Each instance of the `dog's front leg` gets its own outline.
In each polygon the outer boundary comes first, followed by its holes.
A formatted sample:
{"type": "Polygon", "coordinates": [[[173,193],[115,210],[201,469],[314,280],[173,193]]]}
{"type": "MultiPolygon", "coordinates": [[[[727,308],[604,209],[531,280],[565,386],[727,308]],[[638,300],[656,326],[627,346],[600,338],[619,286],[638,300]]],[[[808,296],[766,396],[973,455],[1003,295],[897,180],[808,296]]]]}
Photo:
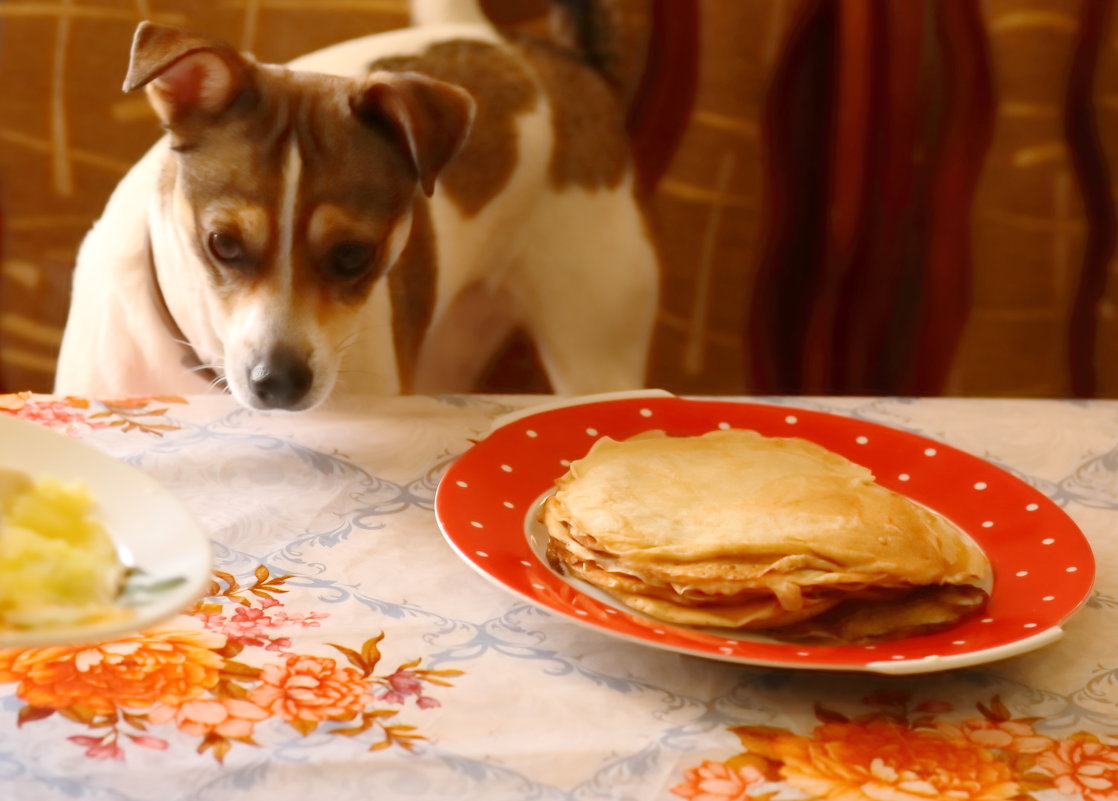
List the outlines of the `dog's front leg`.
{"type": "Polygon", "coordinates": [[[71,304],[56,371],[54,391],[58,393],[89,396],[108,395],[186,394],[213,391],[207,380],[183,364],[184,346],[170,335],[150,258],[148,215],[166,153],[166,142],[160,142],[130,171],[114,191],[103,214],[81,245],[73,277],[71,304]]]}

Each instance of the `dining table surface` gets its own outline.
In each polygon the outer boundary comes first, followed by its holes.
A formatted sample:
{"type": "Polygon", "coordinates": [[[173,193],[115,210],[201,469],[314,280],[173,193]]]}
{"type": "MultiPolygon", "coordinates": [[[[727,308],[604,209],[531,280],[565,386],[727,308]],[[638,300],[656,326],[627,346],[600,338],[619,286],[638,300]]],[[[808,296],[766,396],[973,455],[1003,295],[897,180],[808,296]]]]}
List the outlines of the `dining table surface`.
{"type": "MultiPolygon", "coordinates": [[[[1039,638],[968,661],[922,652],[851,665],[814,661],[804,649],[783,662],[730,640],[656,638],[663,627],[573,589],[532,598],[485,565],[503,547],[523,547],[531,513],[517,500],[500,526],[469,515],[449,525],[441,510],[498,482],[531,458],[532,416],[573,401],[544,395],[464,395],[340,398],[308,413],[252,412],[225,395],[97,399],[23,393],[0,395],[0,411],[85,443],[151,476],[194,516],[212,543],[212,571],[202,598],[166,620],[112,640],[0,649],[0,800],[156,801],[230,799],[621,801],[837,799],[841,801],[996,801],[1012,799],[1118,801],[1118,401],[947,398],[743,397],[717,399],[746,411],[776,408],[778,421],[841,420],[875,433],[894,430],[930,455],[950,453],[991,473],[945,493],[995,505],[1000,481],[1064,528],[1038,546],[992,512],[979,524],[999,531],[994,594],[1030,580],[1027,569],[998,572],[1019,546],[1056,572],[1079,570],[1085,598],[1039,638]],[[527,438],[490,474],[456,472],[497,426],[520,425],[527,438]],[[1088,544],[1091,556],[1065,567],[1076,537],[1088,544]]],[[[521,571],[535,587],[570,587],[530,547],[521,571]]],[[[1059,602],[1062,583],[1042,579],[1037,607],[1059,602]]],[[[571,448],[584,453],[597,428],[569,437],[571,448]]]]}

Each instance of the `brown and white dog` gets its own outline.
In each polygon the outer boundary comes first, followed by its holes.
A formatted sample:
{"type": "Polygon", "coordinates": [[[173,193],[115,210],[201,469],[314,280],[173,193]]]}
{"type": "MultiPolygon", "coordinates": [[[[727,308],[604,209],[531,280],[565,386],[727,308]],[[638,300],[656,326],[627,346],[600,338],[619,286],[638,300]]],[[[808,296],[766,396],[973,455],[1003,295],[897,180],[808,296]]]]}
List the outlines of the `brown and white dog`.
{"type": "Polygon", "coordinates": [[[471,0],[416,0],[414,27],[342,43],[281,66],[261,64],[225,45],[179,29],[144,23],[136,31],[125,89],[145,88],[167,134],[124,178],[80,249],[55,388],[60,393],[90,395],[193,393],[228,390],[250,409],[312,409],[332,394],[467,391],[515,326],[531,334],[554,391],[564,395],[642,387],[658,293],[659,266],[633,186],[622,108],[605,80],[574,53],[503,38],[471,0]]]}

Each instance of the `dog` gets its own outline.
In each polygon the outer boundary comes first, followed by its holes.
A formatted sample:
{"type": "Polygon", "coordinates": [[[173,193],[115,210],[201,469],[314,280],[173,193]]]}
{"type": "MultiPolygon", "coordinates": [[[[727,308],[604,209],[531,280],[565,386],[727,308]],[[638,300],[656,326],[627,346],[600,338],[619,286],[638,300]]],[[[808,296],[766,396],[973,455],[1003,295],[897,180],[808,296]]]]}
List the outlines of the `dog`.
{"type": "MultiPolygon", "coordinates": [[[[373,394],[469,392],[514,329],[529,333],[554,393],[576,395],[643,387],[658,297],[659,263],[646,216],[634,195],[634,175],[618,93],[581,52],[505,37],[494,28],[474,0],[419,0],[413,4],[413,27],[340,43],[281,66],[259,63],[226,44],[181,29],[144,22],[135,32],[124,90],[145,90],[166,134],[123,178],[79,249],[54,391],[86,396],[231,393],[242,406],[257,410],[309,410],[336,393],[373,394]]],[[[568,0],[558,10],[588,7],[568,0]]]]}

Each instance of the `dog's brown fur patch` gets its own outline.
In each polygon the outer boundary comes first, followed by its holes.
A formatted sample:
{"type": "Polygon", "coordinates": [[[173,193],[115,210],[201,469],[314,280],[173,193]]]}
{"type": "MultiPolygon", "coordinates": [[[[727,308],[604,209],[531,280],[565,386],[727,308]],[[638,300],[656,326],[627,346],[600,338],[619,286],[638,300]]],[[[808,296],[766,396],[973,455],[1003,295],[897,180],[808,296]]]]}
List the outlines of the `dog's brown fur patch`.
{"type": "Polygon", "coordinates": [[[554,187],[559,190],[571,185],[589,189],[615,188],[626,175],[629,157],[629,145],[620,103],[613,91],[598,73],[576,59],[568,51],[533,43],[521,45],[521,51],[538,74],[551,104],[555,142],[550,162],[550,179],[554,187]]]}
{"type": "MultiPolygon", "coordinates": [[[[352,214],[343,206],[327,202],[319,205],[311,211],[306,227],[305,245],[310,264],[323,264],[327,261],[331,247],[348,241],[381,243],[382,250],[386,248],[393,229],[400,225],[405,215],[401,213],[391,217],[368,214],[361,216],[352,214]]],[[[332,302],[358,306],[364,304],[373,283],[391,265],[386,262],[384,253],[380,252],[374,258],[374,267],[357,281],[330,282],[311,270],[301,271],[296,280],[301,291],[320,291],[332,302]]]]}
{"type": "Polygon", "coordinates": [[[459,40],[435,44],[419,56],[403,56],[381,59],[369,65],[370,71],[378,69],[416,72],[460,86],[472,95],[477,105],[474,126],[462,151],[440,177],[440,185],[449,198],[468,216],[473,216],[502,191],[516,168],[518,157],[515,118],[529,111],[538,100],[538,91],[531,77],[514,57],[502,48],[488,43],[459,40]]]}
{"type": "Polygon", "coordinates": [[[437,277],[437,253],[427,200],[417,197],[413,212],[411,236],[398,262],[387,274],[392,307],[394,341],[396,348],[399,379],[402,393],[411,391],[421,343],[430,323],[434,308],[437,277]]]}

